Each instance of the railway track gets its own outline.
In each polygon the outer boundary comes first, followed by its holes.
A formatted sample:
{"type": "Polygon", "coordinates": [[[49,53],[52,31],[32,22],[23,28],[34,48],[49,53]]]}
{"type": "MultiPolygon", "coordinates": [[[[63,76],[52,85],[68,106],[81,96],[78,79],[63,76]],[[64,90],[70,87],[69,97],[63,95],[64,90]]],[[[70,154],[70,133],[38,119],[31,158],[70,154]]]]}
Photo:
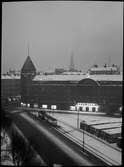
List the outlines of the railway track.
{"type": "MultiPolygon", "coordinates": [[[[55,128],[57,131],[72,141],[78,145],[82,148],[81,153],[85,154],[84,153],[83,149],[86,151],[86,152],[91,154],[102,161],[103,161],[103,163],[110,166],[117,165],[122,165],[120,164],[114,160],[104,154],[100,154],[102,153],[96,149],[90,145],[89,145],[86,143],[85,142],[84,148],[83,148],[82,141],[77,138],[73,136],[62,128],[55,128]]],[[[72,130],[74,130],[73,128],[72,130]]]]}
{"type": "MultiPolygon", "coordinates": [[[[116,165],[120,165],[119,163],[109,157],[104,154],[101,154],[101,152],[90,145],[86,143],[85,142],[84,149],[87,153],[92,155],[96,158],[102,161],[104,165],[110,165],[108,166],[116,165]]],[[[67,131],[63,130],[65,129],[61,127],[63,126],[53,127],[53,128],[60,133],[70,140],[74,143],[81,147],[81,153],[84,154],[83,149],[82,140],[78,139],[78,138],[71,135],[70,132],[78,130],[79,129],[72,127],[74,126],[68,125],[69,124],[63,122],[59,120],[56,120],[71,128],[71,130],[67,131]]]]}
{"type": "MultiPolygon", "coordinates": [[[[109,144],[105,141],[96,136],[92,134],[87,132],[86,130],[85,133],[86,134],[91,137],[107,145],[113,149],[117,150],[117,151],[121,152],[121,149],[114,147],[113,146],[109,144]]],[[[83,132],[83,129],[77,128],[76,128],[73,126],[67,123],[60,120],[61,119],[56,118],[58,122],[63,123],[63,124],[68,126],[69,127],[78,131],[83,132]]]]}
{"type": "MultiPolygon", "coordinates": [[[[58,127],[54,127],[54,129],[66,137],[70,140],[75,143],[82,148],[81,151],[81,153],[84,153],[83,150],[84,147],[84,150],[88,153],[92,155],[103,162],[105,164],[110,166],[115,165],[121,165],[120,163],[113,159],[103,153],[102,153],[97,149],[96,149],[90,145],[85,142],[85,144],[83,148],[82,142],[83,141],[78,138],[70,134],[69,132],[78,130],[80,129],[75,128],[70,125],[66,124],[68,123],[62,122],[62,121],[57,119],[58,122],[60,122],[65,125],[69,127],[70,128],[72,128],[68,131],[64,131],[66,130],[62,128],[62,127],[61,125],[58,129],[58,127]]],[[[89,136],[91,137],[90,134],[89,136]]]]}

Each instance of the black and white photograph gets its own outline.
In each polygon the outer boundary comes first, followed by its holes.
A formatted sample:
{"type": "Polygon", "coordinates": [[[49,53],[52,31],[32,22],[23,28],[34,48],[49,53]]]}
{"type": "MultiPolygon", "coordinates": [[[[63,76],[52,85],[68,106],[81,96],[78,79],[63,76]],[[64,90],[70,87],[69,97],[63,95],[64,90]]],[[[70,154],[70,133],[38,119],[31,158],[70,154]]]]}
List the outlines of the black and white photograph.
{"type": "Polygon", "coordinates": [[[122,104],[123,76],[123,1],[61,1],[20,1],[2,2],[1,41],[1,159],[0,165],[5,166],[51,166],[55,167],[72,166],[122,166],[122,114],[123,108],[122,104]]]}

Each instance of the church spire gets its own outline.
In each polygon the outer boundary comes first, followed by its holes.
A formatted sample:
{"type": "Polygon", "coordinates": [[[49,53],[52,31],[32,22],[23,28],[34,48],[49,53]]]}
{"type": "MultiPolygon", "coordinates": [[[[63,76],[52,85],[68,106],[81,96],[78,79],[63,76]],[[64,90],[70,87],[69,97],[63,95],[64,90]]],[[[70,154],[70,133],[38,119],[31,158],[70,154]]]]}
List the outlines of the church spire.
{"type": "Polygon", "coordinates": [[[71,55],[70,64],[69,71],[73,71],[72,72],[75,70],[74,63],[73,51],[71,55]]]}
{"type": "Polygon", "coordinates": [[[27,45],[28,53],[28,58],[29,56],[29,40],[28,43],[28,47],[27,45]]]}

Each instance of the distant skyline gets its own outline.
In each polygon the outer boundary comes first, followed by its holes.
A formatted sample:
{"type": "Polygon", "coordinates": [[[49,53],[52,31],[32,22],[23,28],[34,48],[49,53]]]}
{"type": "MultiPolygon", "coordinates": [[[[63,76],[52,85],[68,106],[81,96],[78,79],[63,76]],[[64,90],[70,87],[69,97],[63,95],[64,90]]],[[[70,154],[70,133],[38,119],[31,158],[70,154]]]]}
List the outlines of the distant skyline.
{"type": "Polygon", "coordinates": [[[122,69],[123,67],[123,2],[101,1],[40,1],[32,2],[3,2],[2,5],[2,73],[8,72],[10,68],[12,69],[21,70],[22,67],[28,55],[28,43],[29,45],[29,55],[31,58],[38,71],[46,71],[53,70],[56,68],[62,68],[69,69],[71,56],[73,52],[73,55],[75,68],[83,71],[87,71],[93,64],[104,65],[105,63],[116,64],[122,69]]]}

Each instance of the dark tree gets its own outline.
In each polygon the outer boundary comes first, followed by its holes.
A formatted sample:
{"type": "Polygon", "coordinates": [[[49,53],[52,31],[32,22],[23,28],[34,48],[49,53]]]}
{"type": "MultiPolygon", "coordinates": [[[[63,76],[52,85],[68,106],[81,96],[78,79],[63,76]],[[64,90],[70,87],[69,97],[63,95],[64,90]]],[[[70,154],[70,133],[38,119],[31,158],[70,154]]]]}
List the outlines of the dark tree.
{"type": "Polygon", "coordinates": [[[34,159],[35,155],[34,151],[32,150],[31,145],[24,140],[24,139],[18,132],[14,131],[13,130],[12,137],[12,150],[13,162],[17,164],[18,166],[23,165],[32,165],[32,160],[34,159]]]}
{"type": "Polygon", "coordinates": [[[10,129],[8,128],[10,128],[12,124],[12,120],[10,115],[8,115],[10,114],[6,112],[8,111],[4,111],[6,110],[2,108],[1,111],[1,130],[4,129],[6,131],[10,129]]]}
{"type": "Polygon", "coordinates": [[[118,112],[119,108],[119,105],[115,104],[107,104],[102,106],[102,111],[106,113],[106,114],[111,116],[118,112]]]}

